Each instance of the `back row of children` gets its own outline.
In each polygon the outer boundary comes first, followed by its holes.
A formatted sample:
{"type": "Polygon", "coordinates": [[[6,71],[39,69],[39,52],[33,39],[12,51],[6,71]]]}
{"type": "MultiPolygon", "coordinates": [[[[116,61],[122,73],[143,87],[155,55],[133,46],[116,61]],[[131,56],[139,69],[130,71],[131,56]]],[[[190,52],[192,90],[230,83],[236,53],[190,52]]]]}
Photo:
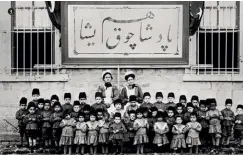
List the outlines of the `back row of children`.
{"type": "Polygon", "coordinates": [[[58,96],[53,95],[50,100],[38,99],[39,89],[34,89],[32,93],[34,100],[28,103],[26,110],[27,99],[23,97],[20,101],[20,110],[17,111],[16,116],[19,122],[21,140],[22,144],[25,135],[28,140],[28,144],[34,152],[37,144],[42,145],[47,148],[53,145],[58,149],[64,145],[64,153],[71,153],[72,146],[76,145],[76,152],[84,153],[84,146],[88,145],[90,149],[90,154],[95,154],[99,145],[102,147],[102,153],[108,153],[108,144],[111,143],[116,149],[115,153],[123,152],[123,145],[129,146],[132,144],[137,146],[137,154],[144,152],[144,147],[153,148],[152,145],[156,145],[157,150],[150,150],[154,152],[171,151],[182,151],[188,147],[191,153],[194,147],[197,154],[198,148],[201,144],[206,145],[210,143],[217,148],[220,144],[228,146],[233,131],[236,138],[241,138],[241,146],[243,146],[243,105],[237,105],[237,115],[231,110],[232,104],[232,99],[226,99],[225,104],[226,108],[220,112],[217,108],[217,102],[213,97],[206,100],[199,100],[198,96],[192,96],[191,101],[187,103],[186,95],[181,95],[179,104],[174,103],[175,93],[168,93],[168,103],[163,103],[163,95],[160,91],[156,93],[156,103],[150,103],[151,94],[147,92],[144,93],[142,105],[138,104],[136,96],[130,95],[128,104],[122,105],[120,98],[114,101],[115,110],[109,111],[103,102],[102,93],[96,92],[95,97],[96,103],[90,106],[86,103],[87,97],[84,91],[79,94],[79,100],[74,101],[71,105],[71,93],[64,93],[65,104],[61,105],[58,96]],[[208,132],[211,136],[211,139],[208,139],[208,132]]]}

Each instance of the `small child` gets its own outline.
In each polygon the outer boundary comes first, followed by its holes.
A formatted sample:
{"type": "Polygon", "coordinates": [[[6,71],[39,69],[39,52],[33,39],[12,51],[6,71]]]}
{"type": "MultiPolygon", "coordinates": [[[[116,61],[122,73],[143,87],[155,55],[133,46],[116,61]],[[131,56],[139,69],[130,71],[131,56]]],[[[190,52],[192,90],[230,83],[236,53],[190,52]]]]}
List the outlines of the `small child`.
{"type": "Polygon", "coordinates": [[[148,143],[149,141],[147,134],[148,128],[149,130],[149,125],[147,119],[144,119],[143,116],[143,111],[140,107],[136,112],[137,118],[134,123],[134,129],[136,132],[134,139],[134,143],[132,144],[137,145],[137,154],[141,153],[142,155],[144,152],[144,144],[148,143]]]}
{"type": "Polygon", "coordinates": [[[151,111],[151,115],[148,119],[149,126],[153,128],[154,124],[157,120],[157,115],[159,111],[158,111],[157,107],[153,107],[149,110],[151,111]]]}
{"type": "Polygon", "coordinates": [[[32,100],[36,105],[37,107],[39,96],[40,96],[40,92],[38,88],[34,88],[32,91],[32,96],[33,100],[32,100]]]}
{"type": "Polygon", "coordinates": [[[122,123],[121,118],[121,114],[117,112],[117,113],[114,114],[114,122],[111,124],[109,130],[110,128],[110,138],[109,138],[112,142],[114,147],[116,147],[116,153],[123,153],[123,147],[124,133],[126,132],[126,128],[124,124],[122,123]],[[119,150],[120,147],[120,152],[119,150]]]}
{"type": "Polygon", "coordinates": [[[51,99],[51,105],[52,107],[55,102],[59,102],[59,98],[55,93],[53,96],[52,94],[50,101],[51,99]]]}
{"type": "Polygon", "coordinates": [[[152,105],[158,108],[158,111],[160,111],[164,112],[166,110],[165,103],[163,103],[163,96],[162,92],[156,92],[155,99],[156,97],[156,102],[152,105]]]}
{"type": "Polygon", "coordinates": [[[221,124],[222,124],[222,134],[223,136],[222,141],[222,145],[224,145],[228,146],[230,141],[230,139],[232,135],[232,126],[233,128],[235,118],[234,113],[231,109],[232,105],[232,99],[226,99],[225,104],[226,108],[225,109],[221,111],[223,118],[223,120],[221,124]]]}
{"type": "Polygon", "coordinates": [[[200,133],[200,137],[202,145],[207,146],[209,140],[208,136],[209,128],[209,124],[207,119],[206,118],[206,112],[207,112],[206,108],[207,110],[206,105],[206,100],[200,100],[200,109],[197,113],[198,118],[198,122],[201,124],[202,128],[201,132],[200,133]]]}
{"type": "Polygon", "coordinates": [[[154,129],[155,134],[154,138],[153,143],[157,145],[157,151],[155,152],[160,153],[161,153],[163,146],[167,146],[165,145],[169,144],[169,141],[166,135],[169,131],[169,128],[167,123],[163,121],[164,115],[163,117],[163,112],[159,111],[157,115],[157,121],[154,125],[153,127],[154,129]]]}
{"type": "Polygon", "coordinates": [[[72,148],[74,136],[73,126],[77,125],[74,123],[76,122],[74,118],[71,118],[71,114],[69,110],[67,108],[63,113],[63,120],[61,121],[60,126],[62,128],[62,132],[59,145],[62,146],[64,146],[64,153],[62,154],[67,154],[67,150],[68,152],[68,154],[71,155],[72,151],[72,148]]]}
{"type": "Polygon", "coordinates": [[[184,117],[184,113],[183,104],[181,103],[177,103],[176,106],[176,112],[175,116],[181,116],[182,117],[182,121],[184,117]]]}
{"type": "Polygon", "coordinates": [[[187,99],[185,95],[180,95],[179,99],[179,103],[182,103],[183,107],[183,112],[186,112],[187,110],[186,106],[187,108],[187,99]]]}
{"type": "Polygon", "coordinates": [[[29,144],[30,149],[31,147],[31,153],[36,152],[36,140],[38,129],[38,123],[40,122],[40,118],[39,115],[36,114],[36,104],[33,102],[29,102],[28,106],[27,110],[28,109],[29,114],[24,117],[24,122],[26,125],[26,134],[28,138],[29,144]]]}
{"type": "Polygon", "coordinates": [[[202,128],[200,123],[197,122],[197,114],[194,112],[192,112],[190,116],[190,121],[192,122],[187,123],[184,132],[187,131],[189,131],[188,134],[186,141],[186,144],[187,142],[189,149],[190,147],[190,151],[188,152],[192,153],[192,150],[194,146],[195,148],[195,153],[198,153],[198,146],[201,145],[200,139],[199,136],[199,132],[200,132],[202,128]]]}
{"type": "Polygon", "coordinates": [[[240,104],[239,106],[238,104],[236,110],[237,114],[235,118],[234,134],[235,139],[240,139],[240,147],[243,148],[243,105],[240,104]]]}
{"type": "Polygon", "coordinates": [[[96,91],[95,96],[96,103],[91,106],[92,109],[95,113],[97,109],[102,109],[105,113],[105,117],[108,118],[109,116],[109,114],[107,110],[107,106],[104,104],[103,100],[103,96],[101,92],[97,92],[96,91]]]}
{"type": "Polygon", "coordinates": [[[44,107],[44,102],[45,102],[44,98],[40,98],[38,99],[37,110],[36,111],[37,115],[41,115],[42,111],[43,113],[44,107]]]}
{"type": "Polygon", "coordinates": [[[187,105],[187,111],[184,115],[184,122],[186,123],[190,122],[190,116],[193,111],[194,113],[194,107],[192,103],[190,102],[188,102],[187,105]]]}
{"type": "Polygon", "coordinates": [[[83,111],[84,106],[89,104],[85,103],[87,102],[87,97],[85,92],[80,92],[79,95],[80,109],[80,111],[83,111]]]}
{"type": "Polygon", "coordinates": [[[145,92],[143,95],[143,103],[139,106],[141,107],[145,107],[149,109],[154,105],[151,103],[150,102],[151,96],[149,92],[145,92]]]}
{"type": "Polygon", "coordinates": [[[97,109],[97,116],[99,124],[99,131],[98,142],[101,146],[102,148],[102,153],[104,154],[108,154],[108,149],[109,133],[109,126],[110,124],[108,118],[105,118],[105,115],[102,109],[97,109]]]}
{"type": "Polygon", "coordinates": [[[110,113],[111,120],[112,119],[114,119],[114,114],[118,112],[119,114],[120,112],[122,119],[124,116],[125,111],[122,107],[122,101],[120,99],[116,99],[113,103],[114,104],[115,110],[110,113]]]}
{"type": "Polygon", "coordinates": [[[45,148],[49,148],[51,145],[51,138],[52,130],[51,126],[52,127],[50,122],[50,118],[52,114],[51,108],[51,104],[49,100],[45,100],[44,103],[44,109],[41,114],[42,124],[42,136],[45,148]]]}
{"type": "Polygon", "coordinates": [[[124,135],[124,141],[127,142],[128,145],[126,146],[131,146],[133,144],[135,133],[135,131],[133,127],[136,117],[136,111],[132,110],[130,111],[128,111],[129,118],[125,123],[125,124],[127,131],[124,135]]]}
{"type": "Polygon", "coordinates": [[[87,126],[84,120],[84,118],[85,114],[83,112],[79,112],[78,119],[78,121],[76,125],[76,129],[75,133],[74,144],[76,144],[77,145],[76,150],[76,154],[79,154],[80,150],[81,147],[81,154],[83,155],[84,153],[85,146],[87,143],[87,136],[86,132],[87,130],[87,126]]]}
{"type": "Polygon", "coordinates": [[[168,103],[165,104],[166,108],[167,111],[169,107],[174,107],[175,109],[176,105],[174,102],[175,96],[173,92],[170,92],[168,95],[168,103]]]}
{"type": "Polygon", "coordinates": [[[196,112],[200,110],[199,105],[199,97],[195,95],[193,95],[191,99],[191,101],[194,107],[194,112],[196,112]]]}
{"type": "Polygon", "coordinates": [[[168,117],[166,117],[166,121],[168,125],[169,129],[169,133],[168,131],[167,135],[170,142],[172,139],[173,134],[172,133],[172,127],[175,123],[175,117],[174,112],[175,114],[175,108],[171,106],[172,107],[170,107],[167,109],[168,113],[168,117]]]}
{"type": "Polygon", "coordinates": [[[91,106],[87,104],[85,106],[84,104],[83,111],[85,115],[85,122],[88,122],[90,119],[91,106]]]}
{"type": "Polygon", "coordinates": [[[77,100],[75,100],[73,104],[73,111],[71,113],[71,118],[73,118],[77,121],[78,120],[78,116],[80,109],[80,102],[77,100]]]}
{"type": "Polygon", "coordinates": [[[87,125],[88,134],[87,137],[87,145],[89,146],[90,150],[90,154],[96,154],[97,152],[98,136],[99,127],[99,123],[100,122],[96,121],[96,114],[94,111],[90,113],[90,120],[86,123],[87,125]]]}
{"type": "Polygon", "coordinates": [[[62,113],[62,107],[60,103],[61,102],[55,102],[53,105],[53,109],[54,111],[51,116],[50,119],[51,124],[52,122],[52,135],[55,147],[55,148],[58,152],[59,148],[59,143],[62,132],[62,128],[60,127],[60,123],[62,120],[63,111],[62,113]]]}
{"type": "Polygon", "coordinates": [[[65,93],[64,96],[64,102],[65,102],[63,106],[62,107],[64,111],[67,109],[71,112],[72,112],[73,108],[73,106],[71,104],[71,93],[65,93]]]}
{"type": "Polygon", "coordinates": [[[183,149],[187,148],[186,147],[185,134],[185,129],[184,131],[185,125],[182,124],[183,120],[183,117],[179,115],[177,115],[176,118],[176,123],[177,124],[173,125],[172,129],[173,137],[171,143],[171,150],[172,148],[175,152],[177,151],[181,151],[179,152],[183,153],[183,149]]]}
{"type": "MultiPolygon", "coordinates": [[[[157,121],[157,115],[158,111],[157,107],[154,106],[150,108],[150,112],[148,118],[147,117],[149,125],[149,129],[147,134],[149,139],[149,143],[147,147],[151,149],[151,152],[154,152],[154,146],[155,144],[153,142],[155,134],[154,129],[154,125],[157,121]]],[[[160,110],[159,112],[161,112],[160,110]]]]}
{"type": "Polygon", "coordinates": [[[211,134],[213,146],[214,146],[218,147],[219,145],[222,131],[221,128],[221,121],[223,118],[222,113],[217,109],[216,108],[217,104],[215,99],[213,97],[212,99],[208,99],[208,101],[210,104],[210,109],[211,110],[207,111],[206,115],[206,119],[209,120],[209,133],[211,134]]]}
{"type": "Polygon", "coordinates": [[[20,109],[16,112],[16,119],[18,120],[19,134],[20,132],[21,142],[21,146],[23,146],[24,137],[26,137],[25,128],[26,128],[26,124],[24,122],[24,117],[28,114],[28,110],[26,108],[27,102],[27,98],[23,97],[22,97],[19,102],[20,109]]]}
{"type": "Polygon", "coordinates": [[[129,103],[126,104],[126,108],[123,109],[126,109],[124,115],[124,119],[126,119],[124,120],[129,119],[129,115],[128,112],[132,110],[135,111],[139,108],[138,102],[137,101],[137,97],[135,95],[131,95],[129,98],[129,103]]]}

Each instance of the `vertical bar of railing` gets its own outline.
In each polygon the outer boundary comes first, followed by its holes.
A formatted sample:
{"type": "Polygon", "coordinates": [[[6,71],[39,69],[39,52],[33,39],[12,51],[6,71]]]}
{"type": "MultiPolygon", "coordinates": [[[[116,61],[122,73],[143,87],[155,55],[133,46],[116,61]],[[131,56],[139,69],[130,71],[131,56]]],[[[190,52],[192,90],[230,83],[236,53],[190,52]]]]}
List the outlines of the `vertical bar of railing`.
{"type": "Polygon", "coordinates": [[[32,76],[32,43],[33,45],[32,38],[32,30],[33,26],[32,25],[33,22],[32,21],[33,17],[32,19],[33,9],[32,7],[32,10],[30,12],[30,76],[32,76]]]}
{"type": "Polygon", "coordinates": [[[227,8],[226,8],[224,9],[223,10],[223,19],[226,32],[225,36],[226,34],[225,39],[225,74],[227,74],[227,51],[228,53],[227,48],[228,40],[227,42],[228,32],[228,26],[226,21],[225,23],[225,11],[227,11],[227,8]]]}
{"type": "Polygon", "coordinates": [[[221,34],[220,29],[220,25],[221,27],[220,23],[221,25],[220,18],[220,8],[218,0],[217,3],[217,10],[218,18],[217,16],[218,25],[217,23],[218,31],[218,74],[220,74],[220,32],[221,34]]]}
{"type": "MultiPolygon", "coordinates": [[[[235,20],[233,25],[232,32],[232,74],[234,74],[234,53],[235,55],[234,50],[234,38],[235,30],[234,32],[236,25],[236,20],[235,20]]],[[[237,18],[236,13],[235,9],[236,11],[238,9],[239,10],[237,7],[236,3],[238,2],[235,2],[235,8],[234,12],[235,16],[235,19],[237,19],[236,16],[237,18]]]]}
{"type": "MultiPolygon", "coordinates": [[[[25,27],[26,23],[24,21],[23,23],[23,74],[25,77],[25,53],[26,55],[25,50],[25,36],[26,38],[25,33],[26,25],[25,27]]],[[[21,17],[23,18],[26,16],[21,17]]],[[[23,12],[25,13],[24,10],[23,12]]],[[[22,8],[22,10],[23,10],[23,9],[22,8]]]]}
{"type": "Polygon", "coordinates": [[[198,68],[197,73],[199,76],[199,68],[200,70],[199,65],[200,65],[199,62],[199,37],[200,31],[199,33],[199,29],[198,27],[197,36],[197,64],[198,68]]]}
{"type": "Polygon", "coordinates": [[[117,69],[117,77],[118,87],[118,91],[120,87],[120,66],[118,64],[117,69]]]}
{"type": "Polygon", "coordinates": [[[53,29],[55,32],[55,30],[52,25],[51,21],[49,19],[49,24],[51,32],[51,76],[53,73],[53,61],[52,63],[53,59],[53,51],[52,47],[53,49],[53,42],[54,44],[53,40],[53,36],[52,38],[53,34],[53,29]]]}
{"type": "Polygon", "coordinates": [[[38,28],[36,25],[37,31],[37,75],[39,75],[39,66],[38,68],[39,64],[39,27],[40,29],[39,25],[38,28]]]}
{"type": "MultiPolygon", "coordinates": [[[[203,24],[204,24],[204,57],[205,57],[204,59],[204,65],[205,65],[205,67],[204,67],[204,74],[206,74],[206,58],[208,58],[206,57],[206,48],[207,48],[207,38],[206,38],[207,33],[206,33],[207,26],[208,26],[207,23],[205,24],[205,20],[204,21],[203,24]]],[[[205,9],[206,10],[206,9],[205,9]]],[[[205,18],[204,19],[205,19],[205,18]]]]}
{"type": "Polygon", "coordinates": [[[213,60],[214,54],[214,47],[213,49],[214,45],[214,40],[213,42],[214,36],[214,32],[212,18],[212,9],[213,9],[211,5],[210,12],[210,20],[211,24],[210,22],[211,26],[211,66],[212,64],[211,71],[212,76],[213,74],[214,69],[213,71],[214,64],[213,66],[214,62],[213,60]]]}
{"type": "MultiPolygon", "coordinates": [[[[17,19],[16,14],[15,16],[15,20],[14,18],[16,26],[16,30],[17,38],[16,36],[17,40],[16,38],[17,48],[16,46],[17,50],[16,48],[17,52],[16,61],[17,61],[16,68],[16,75],[18,76],[19,75],[19,71],[18,67],[20,67],[18,65],[19,61],[18,63],[19,55],[19,50],[18,52],[19,48],[18,47],[19,33],[18,31],[19,25],[18,26],[19,22],[17,19]]],[[[18,9],[16,8],[16,13],[18,13],[18,9]]],[[[15,34],[15,29],[13,29],[14,31],[15,34]]],[[[16,7],[16,5],[14,6],[16,7]]]]}
{"type": "MultiPolygon", "coordinates": [[[[45,27],[46,29],[45,25],[43,26],[44,32],[43,30],[44,34],[44,75],[46,75],[46,32],[45,27]]],[[[42,22],[43,24],[43,16],[41,16],[42,22]]],[[[42,9],[42,11],[43,11],[43,10],[42,9]]]]}

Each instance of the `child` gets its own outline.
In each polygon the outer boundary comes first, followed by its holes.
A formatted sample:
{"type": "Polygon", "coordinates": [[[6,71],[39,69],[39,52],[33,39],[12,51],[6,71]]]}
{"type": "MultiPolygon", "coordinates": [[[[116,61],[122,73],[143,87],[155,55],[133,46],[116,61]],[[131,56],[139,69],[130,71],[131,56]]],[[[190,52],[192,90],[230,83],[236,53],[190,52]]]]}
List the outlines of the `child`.
{"type": "Polygon", "coordinates": [[[243,105],[237,105],[236,112],[237,110],[237,114],[235,118],[234,134],[234,136],[236,139],[240,139],[240,147],[243,148],[243,105]]]}
{"type": "Polygon", "coordinates": [[[69,110],[67,108],[63,113],[63,119],[60,124],[61,129],[62,127],[62,132],[59,145],[62,146],[64,146],[64,153],[62,154],[67,154],[67,152],[68,150],[68,154],[72,155],[71,154],[72,152],[72,148],[74,136],[73,126],[77,125],[74,123],[76,122],[74,118],[71,118],[71,114],[69,110]]]}
{"type": "Polygon", "coordinates": [[[175,116],[181,116],[182,117],[182,121],[184,117],[184,113],[183,104],[181,103],[177,103],[176,106],[176,112],[175,116]]]}
{"type": "MultiPolygon", "coordinates": [[[[91,106],[87,104],[85,106],[84,104],[83,111],[85,115],[85,122],[88,122],[90,119],[91,106]]],[[[81,111],[81,110],[80,109],[80,111],[81,111]]]]}
{"type": "Polygon", "coordinates": [[[183,107],[183,112],[186,112],[187,110],[186,106],[187,104],[187,99],[185,95],[180,95],[179,99],[179,103],[182,103],[183,107]]]}
{"type": "Polygon", "coordinates": [[[117,112],[117,113],[114,114],[114,122],[111,124],[109,130],[110,128],[110,138],[109,138],[112,142],[114,147],[116,147],[116,153],[123,153],[123,147],[124,133],[126,132],[126,128],[122,122],[121,119],[121,114],[117,112]],[[120,147],[120,152],[119,150],[120,147]]]}
{"type": "Polygon", "coordinates": [[[97,109],[97,116],[99,124],[99,133],[98,142],[102,147],[102,153],[104,154],[108,154],[108,149],[109,133],[109,123],[108,118],[105,118],[105,115],[102,109],[97,109]]]}
{"type": "Polygon", "coordinates": [[[78,116],[80,109],[80,102],[77,100],[75,100],[73,104],[73,111],[71,113],[71,118],[73,118],[77,121],[78,120],[78,116]]]}
{"type": "MultiPolygon", "coordinates": [[[[149,141],[148,147],[150,148],[153,153],[154,151],[154,146],[153,142],[155,134],[154,129],[154,125],[157,121],[157,115],[158,111],[157,107],[151,107],[150,109],[151,113],[150,111],[149,116],[147,119],[148,119],[149,127],[148,133],[149,141]]],[[[160,110],[159,112],[161,112],[160,110]]]]}
{"type": "Polygon", "coordinates": [[[168,145],[166,144],[170,144],[169,143],[168,139],[166,135],[169,131],[169,128],[167,123],[163,121],[164,115],[163,117],[163,112],[159,111],[157,115],[157,122],[155,123],[153,127],[154,129],[155,134],[154,138],[153,143],[156,144],[158,149],[157,148],[157,153],[160,153],[162,149],[161,149],[162,147],[168,145]]]}
{"type": "Polygon", "coordinates": [[[147,134],[148,128],[149,130],[149,125],[147,119],[144,119],[143,116],[143,112],[141,108],[138,108],[136,112],[137,118],[134,123],[134,129],[136,132],[134,139],[134,143],[132,144],[137,145],[137,154],[141,153],[142,155],[144,152],[144,144],[148,143],[149,141],[147,134]]]}
{"type": "Polygon", "coordinates": [[[221,124],[222,124],[222,134],[223,136],[222,141],[222,145],[224,145],[228,146],[230,141],[230,138],[232,134],[232,128],[234,123],[234,119],[235,119],[234,113],[231,109],[232,105],[232,100],[230,99],[226,99],[225,104],[226,108],[225,109],[221,111],[223,118],[223,120],[221,124]],[[226,139],[226,143],[225,141],[226,139]]]}
{"type": "Polygon", "coordinates": [[[80,148],[81,146],[81,154],[84,154],[85,145],[87,144],[87,137],[86,133],[87,129],[87,126],[84,120],[84,118],[85,114],[83,112],[79,112],[78,119],[78,123],[77,121],[75,135],[74,144],[76,144],[77,145],[76,150],[76,154],[79,154],[80,148]]]}
{"type": "MultiPolygon", "coordinates": [[[[37,144],[37,145],[41,145],[43,144],[42,137],[42,128],[41,130],[42,126],[42,122],[40,120],[38,123],[38,132],[36,133],[37,135],[36,134],[37,138],[36,136],[37,142],[36,140],[37,144]]],[[[39,98],[38,101],[36,113],[39,117],[40,119],[41,117],[41,115],[44,109],[44,102],[45,102],[44,98],[39,98]]]]}
{"type": "Polygon", "coordinates": [[[186,147],[185,134],[185,130],[184,132],[185,125],[182,124],[183,120],[183,117],[181,115],[177,115],[175,119],[176,119],[176,123],[177,124],[173,125],[172,129],[173,137],[171,143],[171,150],[172,148],[175,152],[179,150],[182,154],[183,153],[183,149],[187,148],[186,147]]]}
{"type": "Polygon", "coordinates": [[[175,114],[174,116],[175,112],[175,108],[171,106],[172,107],[170,107],[167,109],[168,113],[168,117],[166,117],[166,121],[168,125],[169,129],[169,133],[168,131],[167,135],[170,142],[172,139],[173,134],[172,133],[172,127],[175,123],[175,116],[174,118],[175,114]]]}
{"type": "Polygon", "coordinates": [[[59,102],[59,98],[55,93],[53,96],[52,94],[50,101],[51,99],[51,105],[52,107],[55,102],[59,102]]]}
{"type": "Polygon", "coordinates": [[[28,110],[26,108],[27,102],[27,98],[23,97],[22,97],[19,102],[20,109],[16,112],[16,119],[18,120],[19,134],[20,132],[21,142],[21,148],[23,145],[24,137],[26,137],[25,131],[26,125],[23,121],[25,116],[28,114],[28,110]]]}
{"type": "Polygon", "coordinates": [[[126,104],[126,108],[123,109],[127,109],[125,111],[124,117],[126,118],[124,119],[129,118],[129,116],[128,112],[132,110],[136,111],[139,107],[137,100],[137,97],[135,95],[131,95],[129,98],[129,102],[130,103],[126,104]]]}
{"type": "Polygon", "coordinates": [[[209,140],[208,137],[209,126],[208,121],[206,118],[206,111],[207,113],[206,108],[207,110],[206,105],[206,100],[200,100],[200,109],[197,113],[198,118],[198,122],[201,124],[202,128],[201,133],[200,131],[200,136],[202,145],[207,146],[209,140]]]}
{"type": "Polygon", "coordinates": [[[38,99],[38,101],[36,113],[39,115],[41,115],[42,111],[43,113],[44,108],[44,104],[45,100],[43,98],[39,98],[41,99],[38,99]]]}
{"type": "Polygon", "coordinates": [[[87,102],[87,97],[85,92],[80,92],[79,95],[80,109],[80,111],[83,111],[84,106],[89,104],[85,103],[87,102]]]}
{"type": "Polygon", "coordinates": [[[174,107],[175,109],[176,105],[174,102],[175,96],[173,92],[170,92],[168,95],[168,103],[165,104],[166,108],[167,111],[169,107],[174,107]]]}
{"type": "Polygon", "coordinates": [[[24,117],[24,122],[26,125],[26,134],[28,138],[29,144],[30,149],[31,147],[31,153],[36,152],[36,140],[38,129],[38,124],[40,120],[39,115],[36,114],[36,104],[34,102],[30,102],[28,105],[28,110],[29,114],[24,117]]]}
{"type": "Polygon", "coordinates": [[[140,107],[145,107],[149,109],[154,105],[151,103],[150,102],[151,96],[149,92],[145,92],[143,96],[143,102],[140,107]]]}
{"type": "Polygon", "coordinates": [[[94,111],[98,110],[96,109],[101,109],[106,112],[106,117],[108,112],[107,111],[107,107],[106,106],[103,102],[103,97],[101,92],[97,92],[96,91],[95,96],[96,103],[91,106],[94,111]]]}
{"type": "Polygon", "coordinates": [[[32,96],[33,100],[32,100],[36,105],[37,107],[39,96],[40,96],[40,92],[38,88],[34,88],[32,91],[32,96]]]}
{"type": "Polygon", "coordinates": [[[116,99],[114,102],[114,104],[115,110],[112,112],[110,114],[111,119],[114,119],[114,115],[116,112],[120,113],[122,118],[124,117],[125,110],[122,108],[122,101],[120,99],[116,99]]]}
{"type": "Polygon", "coordinates": [[[192,103],[190,102],[188,102],[187,105],[187,111],[184,115],[184,122],[186,123],[190,122],[190,116],[193,111],[194,113],[194,107],[192,103]]]}
{"type": "Polygon", "coordinates": [[[194,107],[194,112],[196,112],[200,110],[199,105],[199,100],[198,96],[194,95],[193,95],[191,99],[191,101],[194,107]]]}
{"type": "Polygon", "coordinates": [[[158,111],[157,107],[153,107],[150,109],[151,113],[151,117],[148,118],[149,124],[149,126],[153,128],[154,124],[157,120],[157,115],[159,111],[158,111]]]}
{"type": "Polygon", "coordinates": [[[216,110],[217,103],[216,105],[216,101],[213,97],[212,99],[208,99],[208,101],[210,104],[210,109],[211,110],[207,111],[206,115],[206,119],[209,120],[209,133],[211,134],[213,146],[214,146],[218,147],[219,145],[222,131],[221,130],[221,124],[220,124],[222,119],[223,119],[222,113],[217,109],[216,110]]]}
{"type": "Polygon", "coordinates": [[[156,97],[156,102],[152,105],[158,108],[158,111],[160,111],[164,112],[166,108],[164,103],[163,102],[163,96],[162,92],[156,92],[155,99],[156,97]]]}
{"type": "Polygon", "coordinates": [[[52,114],[50,118],[50,122],[52,123],[52,135],[55,147],[58,152],[59,148],[59,145],[60,137],[62,133],[62,128],[60,127],[60,123],[62,120],[63,111],[62,113],[62,107],[60,103],[60,101],[59,103],[58,101],[53,104],[53,108],[54,112],[52,114]]]}
{"type": "Polygon", "coordinates": [[[199,136],[199,132],[200,132],[202,128],[200,123],[197,122],[197,114],[194,112],[192,112],[190,116],[190,121],[192,121],[186,124],[186,129],[185,127],[184,131],[189,131],[188,134],[186,141],[186,144],[187,142],[189,149],[190,147],[190,153],[192,153],[192,150],[194,146],[195,148],[195,153],[198,153],[198,146],[201,145],[201,144],[199,136]]]}
{"type": "Polygon", "coordinates": [[[73,108],[74,107],[70,104],[71,102],[71,93],[65,93],[64,96],[64,101],[65,103],[62,107],[64,111],[67,109],[71,112],[72,112],[73,108]]]}
{"type": "Polygon", "coordinates": [[[90,121],[89,121],[85,124],[87,124],[88,135],[87,136],[87,145],[89,146],[90,150],[90,154],[96,154],[97,152],[98,136],[99,127],[99,123],[100,122],[96,121],[96,114],[95,112],[91,112],[90,115],[90,121]]]}
{"type": "Polygon", "coordinates": [[[50,104],[49,100],[45,100],[44,103],[44,109],[42,113],[41,112],[42,126],[42,136],[45,148],[49,148],[47,147],[51,146],[51,136],[52,130],[50,120],[50,116],[52,115],[51,106],[51,102],[50,104]]]}
{"type": "Polygon", "coordinates": [[[127,131],[124,135],[124,141],[127,142],[128,145],[126,146],[131,146],[133,144],[135,133],[135,131],[133,127],[136,117],[136,111],[132,110],[130,111],[128,111],[129,119],[125,122],[125,126],[127,130],[127,131]]]}

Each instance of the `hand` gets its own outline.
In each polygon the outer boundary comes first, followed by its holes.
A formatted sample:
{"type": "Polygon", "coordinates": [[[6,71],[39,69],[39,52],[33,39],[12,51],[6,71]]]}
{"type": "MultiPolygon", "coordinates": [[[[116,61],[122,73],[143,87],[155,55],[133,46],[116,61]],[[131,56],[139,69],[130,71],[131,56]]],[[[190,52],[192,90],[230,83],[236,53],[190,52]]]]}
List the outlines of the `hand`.
{"type": "Polygon", "coordinates": [[[239,125],[241,123],[243,122],[240,120],[238,120],[239,125]]]}
{"type": "Polygon", "coordinates": [[[129,128],[130,131],[134,129],[133,128],[129,128]]]}
{"type": "Polygon", "coordinates": [[[32,119],[33,118],[29,118],[30,122],[32,119]]]}
{"type": "Polygon", "coordinates": [[[205,118],[205,116],[201,116],[201,118],[205,118]]]}
{"type": "Polygon", "coordinates": [[[238,120],[237,120],[234,122],[238,124],[238,120]]]}

